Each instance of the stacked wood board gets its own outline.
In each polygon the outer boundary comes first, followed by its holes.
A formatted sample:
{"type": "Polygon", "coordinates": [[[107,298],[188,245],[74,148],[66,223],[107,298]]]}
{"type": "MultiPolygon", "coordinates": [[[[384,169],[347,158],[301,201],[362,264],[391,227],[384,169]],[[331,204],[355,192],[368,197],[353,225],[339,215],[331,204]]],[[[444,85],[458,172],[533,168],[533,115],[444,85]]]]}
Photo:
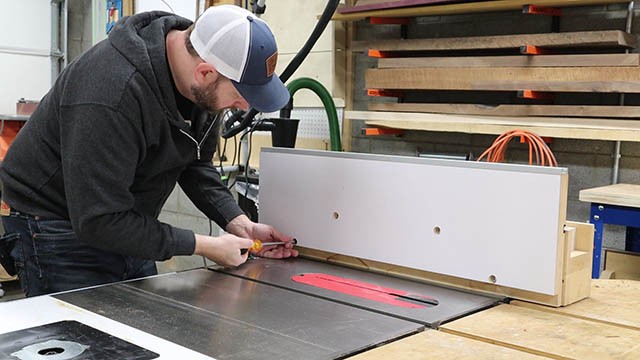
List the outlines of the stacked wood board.
{"type": "MultiPolygon", "coordinates": [[[[365,88],[387,91],[394,94],[418,91],[479,92],[515,92],[534,91],[552,97],[554,92],[585,93],[640,93],[640,54],[622,52],[636,47],[637,36],[616,30],[597,31],[424,39],[415,39],[354,42],[354,49],[360,51],[375,50],[384,57],[379,59],[377,68],[367,69],[365,75],[365,88]],[[482,51],[518,49],[524,46],[532,46],[557,53],[552,55],[487,55],[482,51]],[[463,56],[450,56],[455,51],[473,51],[463,56]]],[[[494,134],[519,127],[533,131],[543,136],[590,139],[640,141],[640,107],[591,104],[583,105],[557,105],[532,100],[530,104],[514,103],[479,104],[469,103],[411,103],[402,102],[370,103],[369,112],[347,112],[351,119],[367,120],[367,124],[414,130],[449,131],[494,134]]]]}
{"type": "MultiPolygon", "coordinates": [[[[348,11],[353,9],[349,7],[333,16],[333,20],[350,21],[355,21],[365,19],[371,17],[407,17],[437,15],[443,15],[502,11],[517,10],[521,9],[523,6],[532,4],[531,0],[498,0],[496,1],[467,1],[456,3],[450,0],[451,4],[444,4],[436,5],[435,2],[425,5],[408,7],[404,6],[395,6],[385,8],[371,9],[364,8],[356,9],[361,11],[348,11]]],[[[540,6],[563,7],[584,6],[601,4],[620,3],[625,3],[629,1],[617,0],[536,0],[535,5],[540,6]]],[[[402,1],[388,1],[399,5],[402,1]]],[[[355,7],[359,6],[357,1],[355,7]]],[[[417,4],[418,0],[413,2],[417,4]]]]}
{"type": "MultiPolygon", "coordinates": [[[[545,55],[495,56],[485,58],[481,55],[450,58],[426,57],[386,58],[381,60],[377,69],[367,69],[365,76],[366,87],[376,89],[428,90],[525,90],[583,92],[640,92],[640,70],[637,54],[568,54],[549,57],[545,55]],[[474,65],[463,65],[468,61],[474,65]],[[447,69],[455,66],[455,70],[447,69]]],[[[369,48],[389,52],[430,52],[444,50],[453,50],[518,48],[525,45],[547,48],[585,47],[592,48],[608,47],[635,48],[636,36],[616,30],[563,33],[510,35],[456,38],[422,39],[383,41],[368,43],[369,48]]]]}

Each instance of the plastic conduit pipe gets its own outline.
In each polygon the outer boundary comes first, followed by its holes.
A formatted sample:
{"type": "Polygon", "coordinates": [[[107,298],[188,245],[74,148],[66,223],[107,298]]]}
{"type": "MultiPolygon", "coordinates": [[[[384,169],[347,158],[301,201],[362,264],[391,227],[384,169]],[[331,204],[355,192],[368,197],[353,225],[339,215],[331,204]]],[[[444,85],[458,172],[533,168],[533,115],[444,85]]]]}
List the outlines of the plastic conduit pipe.
{"type": "Polygon", "coordinates": [[[290,107],[292,107],[294,94],[299,90],[305,88],[313,91],[321,100],[328,117],[330,137],[331,149],[333,151],[342,151],[339,123],[335,104],[330,94],[322,84],[316,80],[306,77],[293,80],[287,86],[291,96],[291,100],[285,109],[281,110],[281,117],[289,118],[290,111],[290,107]],[[283,117],[283,112],[286,114],[283,117]]]}

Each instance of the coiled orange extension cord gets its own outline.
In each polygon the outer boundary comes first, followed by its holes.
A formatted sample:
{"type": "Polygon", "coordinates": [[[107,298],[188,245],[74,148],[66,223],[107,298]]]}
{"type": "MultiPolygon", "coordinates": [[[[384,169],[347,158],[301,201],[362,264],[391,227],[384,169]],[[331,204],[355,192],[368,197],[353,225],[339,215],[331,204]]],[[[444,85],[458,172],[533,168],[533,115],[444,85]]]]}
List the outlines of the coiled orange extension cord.
{"type": "Polygon", "coordinates": [[[534,156],[537,165],[546,166],[557,167],[558,165],[554,155],[541,137],[534,133],[526,130],[517,129],[515,130],[507,131],[498,137],[488,149],[481,154],[477,161],[481,161],[485,156],[487,162],[504,162],[505,154],[508,144],[513,137],[522,137],[529,146],[529,164],[533,165],[534,156]]]}

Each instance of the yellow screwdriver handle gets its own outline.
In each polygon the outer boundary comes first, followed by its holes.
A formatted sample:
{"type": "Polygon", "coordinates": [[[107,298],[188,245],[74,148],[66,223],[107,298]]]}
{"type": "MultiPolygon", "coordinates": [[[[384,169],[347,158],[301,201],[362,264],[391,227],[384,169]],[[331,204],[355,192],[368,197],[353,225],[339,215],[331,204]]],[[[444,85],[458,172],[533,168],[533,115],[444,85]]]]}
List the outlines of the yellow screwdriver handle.
{"type": "Polygon", "coordinates": [[[256,238],[250,248],[246,249],[247,248],[240,249],[240,251],[241,255],[242,255],[246,254],[249,250],[254,250],[252,251],[258,252],[261,248],[262,250],[262,242],[259,240],[257,239],[256,238]]]}
{"type": "Polygon", "coordinates": [[[257,252],[257,251],[261,250],[262,246],[262,242],[260,240],[256,239],[255,238],[253,245],[252,244],[251,249],[257,252]]]}

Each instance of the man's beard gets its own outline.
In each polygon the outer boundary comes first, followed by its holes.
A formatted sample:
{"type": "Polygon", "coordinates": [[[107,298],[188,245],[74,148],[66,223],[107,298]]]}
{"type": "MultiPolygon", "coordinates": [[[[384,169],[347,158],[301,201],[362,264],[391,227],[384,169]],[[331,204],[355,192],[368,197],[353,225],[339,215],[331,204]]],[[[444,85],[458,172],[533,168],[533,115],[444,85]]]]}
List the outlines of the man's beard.
{"type": "Polygon", "coordinates": [[[218,103],[217,90],[218,86],[219,78],[204,88],[195,85],[191,85],[191,92],[195,100],[195,104],[200,107],[208,110],[212,112],[217,112],[222,110],[218,103]]]}

